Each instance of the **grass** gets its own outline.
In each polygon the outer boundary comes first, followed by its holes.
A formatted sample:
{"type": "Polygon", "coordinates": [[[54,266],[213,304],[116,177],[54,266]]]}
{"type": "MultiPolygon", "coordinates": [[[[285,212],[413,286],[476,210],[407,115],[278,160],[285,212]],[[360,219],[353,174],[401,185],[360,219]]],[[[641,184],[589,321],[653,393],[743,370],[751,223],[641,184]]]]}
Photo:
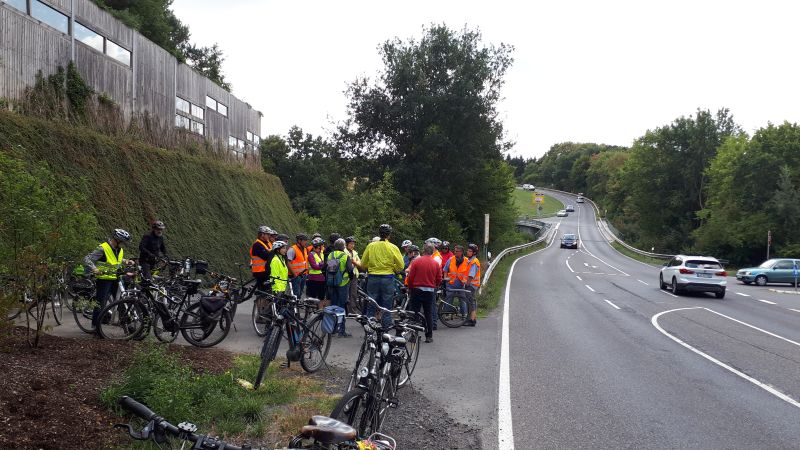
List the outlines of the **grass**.
{"type": "Polygon", "coordinates": [[[533,192],[520,189],[515,189],[513,195],[515,203],[521,215],[526,215],[532,218],[542,217],[547,217],[555,215],[560,210],[565,208],[565,205],[561,202],[552,197],[545,195],[544,198],[544,202],[542,205],[542,211],[537,211],[537,204],[533,203],[533,192]]]}
{"type": "MultiPolygon", "coordinates": [[[[222,373],[198,373],[180,361],[176,356],[168,354],[162,345],[146,345],[137,350],[134,362],[120,380],[105,389],[100,397],[107,406],[119,413],[124,413],[117,405],[118,398],[127,395],[145,404],[174,424],[184,421],[195,423],[201,433],[211,433],[236,442],[259,442],[266,445],[285,443],[315,414],[328,414],[339,397],[326,393],[323,381],[286,369],[278,369],[277,364],[271,364],[262,386],[256,391],[246,389],[238,384],[237,379],[254,380],[260,360],[257,356],[246,355],[236,356],[230,369],[222,373]]],[[[132,443],[133,448],[151,448],[146,445],[142,446],[132,443]]]]}
{"type": "Polygon", "coordinates": [[[611,244],[613,248],[622,254],[641,262],[659,267],[664,265],[667,260],[649,257],[644,255],[641,255],[630,250],[615,241],[614,240],[611,244]]]}
{"type": "Polygon", "coordinates": [[[522,256],[538,251],[546,246],[546,242],[543,242],[515,253],[510,254],[499,261],[493,271],[488,283],[484,285],[482,291],[477,297],[478,309],[478,317],[485,317],[499,305],[500,299],[505,290],[507,280],[513,261],[522,256]]]}

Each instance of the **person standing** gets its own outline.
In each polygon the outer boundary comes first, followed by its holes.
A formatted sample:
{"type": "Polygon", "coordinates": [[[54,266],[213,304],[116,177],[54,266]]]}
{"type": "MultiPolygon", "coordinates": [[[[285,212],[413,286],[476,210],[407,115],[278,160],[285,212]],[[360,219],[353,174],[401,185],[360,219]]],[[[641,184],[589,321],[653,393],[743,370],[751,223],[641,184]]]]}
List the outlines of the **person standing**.
{"type": "Polygon", "coordinates": [[[290,265],[290,275],[292,290],[295,296],[301,298],[304,291],[309,267],[308,262],[308,253],[306,249],[306,245],[308,241],[308,235],[300,233],[296,237],[296,244],[289,248],[286,255],[290,265]]]}
{"type": "MultiPolygon", "coordinates": [[[[374,299],[381,307],[391,309],[393,297],[395,290],[395,277],[397,273],[402,271],[404,266],[403,259],[398,247],[389,241],[392,231],[392,227],[386,223],[379,226],[379,240],[370,243],[366,248],[362,257],[362,265],[368,273],[368,282],[367,287],[368,295],[374,299]]],[[[382,314],[381,319],[383,328],[389,328],[392,324],[392,318],[390,314],[382,314]]],[[[371,315],[375,313],[376,308],[370,304],[367,308],[366,314],[371,315]]]]}
{"type": "Polygon", "coordinates": [[[116,297],[118,286],[118,271],[125,262],[123,246],[131,240],[131,234],[119,228],[112,231],[110,238],[101,244],[83,259],[85,271],[94,274],[96,282],[96,289],[95,296],[96,304],[92,314],[92,327],[99,333],[99,312],[106,304],[109,296],[116,297]]]}
{"type": "Polygon", "coordinates": [[[271,254],[272,243],[270,241],[269,234],[272,230],[266,226],[259,226],[257,234],[257,238],[251,246],[250,251],[251,262],[250,263],[252,276],[256,281],[256,288],[260,290],[265,289],[265,285],[269,283],[269,262],[271,254]]]}
{"type": "Polygon", "coordinates": [[[444,269],[444,264],[453,256],[453,252],[450,251],[450,242],[446,241],[442,241],[440,251],[440,256],[442,260],[443,267],[444,269]]]}
{"type": "Polygon", "coordinates": [[[409,258],[409,248],[412,244],[412,241],[408,240],[404,240],[401,245],[401,252],[403,256],[404,264],[404,269],[407,269],[410,263],[409,258]]]}
{"type": "Polygon", "coordinates": [[[351,236],[345,238],[346,250],[353,264],[353,277],[349,285],[350,289],[348,299],[348,315],[351,311],[355,311],[353,307],[358,297],[358,284],[360,271],[364,270],[357,250],[355,249],[356,241],[355,237],[351,236]]]}
{"type": "MultiPolygon", "coordinates": [[[[443,270],[444,262],[442,259],[441,253],[439,252],[439,248],[442,243],[438,238],[432,237],[425,241],[424,243],[433,245],[434,249],[432,257],[440,266],[440,270],[443,270]]],[[[438,311],[435,307],[433,310],[433,329],[436,330],[438,322],[438,311]]],[[[444,285],[440,287],[444,290],[444,285]]]]}
{"type": "Polygon", "coordinates": [[[279,240],[276,240],[273,244],[273,257],[270,263],[270,279],[272,282],[272,291],[276,294],[282,294],[289,293],[290,288],[288,283],[289,269],[286,257],[288,246],[287,242],[279,240]]]}
{"type": "Polygon", "coordinates": [[[144,279],[151,279],[151,269],[157,263],[159,258],[163,257],[167,257],[167,253],[163,236],[165,228],[165,224],[161,220],[157,220],[152,223],[151,229],[151,233],[143,236],[139,244],[139,262],[144,279]]]}
{"type": "Polygon", "coordinates": [[[307,297],[314,298],[322,301],[325,297],[326,286],[325,285],[325,276],[323,272],[325,268],[325,261],[322,249],[325,241],[320,237],[316,237],[311,242],[312,249],[309,255],[309,273],[307,281],[307,286],[306,293],[307,297]]]}
{"type": "Polygon", "coordinates": [[[275,230],[267,226],[266,228],[267,230],[266,241],[268,249],[268,250],[272,251],[273,243],[277,240],[278,236],[279,233],[275,230]]]}
{"type": "Polygon", "coordinates": [[[409,289],[411,290],[410,305],[410,309],[416,313],[423,309],[426,325],[426,343],[433,343],[433,310],[435,306],[435,294],[437,287],[442,283],[442,273],[441,266],[434,260],[432,256],[435,249],[433,245],[428,243],[423,246],[423,255],[414,259],[409,267],[408,280],[409,289]]]}
{"type": "Polygon", "coordinates": [[[450,305],[454,305],[453,298],[456,297],[463,299],[463,302],[459,302],[461,312],[465,317],[468,312],[468,302],[467,295],[462,291],[466,289],[467,278],[467,274],[469,270],[469,263],[468,259],[464,257],[463,247],[460,245],[456,245],[454,255],[444,263],[445,283],[446,294],[445,295],[445,302],[450,305]]]}
{"type": "MultiPolygon", "coordinates": [[[[341,307],[346,310],[349,296],[349,284],[352,280],[354,267],[351,259],[345,250],[346,244],[344,239],[339,238],[334,243],[333,249],[328,256],[327,265],[329,267],[333,264],[338,264],[338,273],[341,274],[341,279],[338,283],[336,279],[328,280],[328,290],[332,305],[341,307]]],[[[346,322],[343,322],[339,330],[339,337],[351,337],[352,335],[346,332],[345,327],[346,322]]],[[[332,272],[328,269],[326,276],[330,277],[332,272]]]]}
{"type": "Polygon", "coordinates": [[[470,292],[467,297],[471,308],[470,319],[465,325],[470,326],[476,326],[477,314],[477,306],[476,295],[481,282],[481,266],[478,257],[479,250],[477,245],[473,243],[469,243],[467,250],[467,257],[469,261],[469,269],[467,275],[466,284],[467,288],[470,292]]]}

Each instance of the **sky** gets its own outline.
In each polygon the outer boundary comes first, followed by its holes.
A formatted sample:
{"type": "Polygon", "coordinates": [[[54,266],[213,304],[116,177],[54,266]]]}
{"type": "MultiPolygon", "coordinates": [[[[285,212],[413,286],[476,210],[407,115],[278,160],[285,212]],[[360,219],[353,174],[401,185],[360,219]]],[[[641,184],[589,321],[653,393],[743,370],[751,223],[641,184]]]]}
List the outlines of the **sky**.
{"type": "Polygon", "coordinates": [[[427,24],[445,24],[454,29],[480,29],[484,45],[513,44],[514,63],[507,73],[498,110],[506,132],[506,139],[515,143],[511,156],[540,157],[554,144],[566,141],[628,146],[646,132],[703,109],[729,108],[735,120],[748,134],[771,123],[800,122],[800,60],[798,56],[800,1],[671,0],[473,1],[406,0],[401,2],[364,1],[174,0],[173,9],[178,18],[190,27],[193,42],[207,47],[217,42],[227,57],[222,68],[236,95],[263,113],[261,135],[285,135],[293,124],[314,135],[327,136],[337,122],[346,119],[346,87],[358,77],[375,77],[383,67],[377,47],[388,39],[420,39],[427,24]]]}

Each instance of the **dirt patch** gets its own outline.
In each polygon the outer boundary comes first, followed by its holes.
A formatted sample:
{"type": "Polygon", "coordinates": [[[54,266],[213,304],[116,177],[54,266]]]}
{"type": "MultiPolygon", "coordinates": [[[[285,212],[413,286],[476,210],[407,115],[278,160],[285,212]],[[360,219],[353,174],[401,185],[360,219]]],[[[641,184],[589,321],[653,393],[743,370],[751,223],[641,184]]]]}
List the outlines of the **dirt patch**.
{"type": "MultiPolygon", "coordinates": [[[[88,339],[76,339],[44,335],[38,349],[29,349],[24,336],[24,330],[16,329],[8,336],[0,337],[0,377],[2,384],[0,391],[0,448],[57,449],[115,448],[130,443],[129,439],[111,429],[114,424],[126,421],[112,413],[100,402],[100,391],[129,366],[138,343],[88,339]]],[[[221,350],[171,346],[170,351],[175,353],[198,372],[220,372],[230,366],[232,354],[221,350]]]]}

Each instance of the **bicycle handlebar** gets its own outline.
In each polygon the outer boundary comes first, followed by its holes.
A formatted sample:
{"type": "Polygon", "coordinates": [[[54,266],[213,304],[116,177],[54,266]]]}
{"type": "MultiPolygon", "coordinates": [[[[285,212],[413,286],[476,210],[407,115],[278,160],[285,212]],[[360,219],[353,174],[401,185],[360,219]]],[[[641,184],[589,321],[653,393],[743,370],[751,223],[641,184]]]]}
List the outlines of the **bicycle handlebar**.
{"type": "Polygon", "coordinates": [[[120,406],[127,411],[145,420],[149,421],[154,419],[158,416],[146,406],[130,397],[124,395],[119,401],[120,406]]]}

